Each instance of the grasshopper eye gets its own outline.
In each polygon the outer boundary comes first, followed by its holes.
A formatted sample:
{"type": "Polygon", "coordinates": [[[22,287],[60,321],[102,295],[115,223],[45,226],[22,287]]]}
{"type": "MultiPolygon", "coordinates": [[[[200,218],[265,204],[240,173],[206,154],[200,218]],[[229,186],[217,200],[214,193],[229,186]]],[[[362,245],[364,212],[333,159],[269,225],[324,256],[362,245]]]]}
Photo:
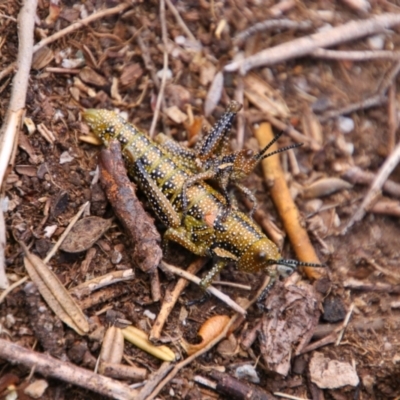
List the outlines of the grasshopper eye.
{"type": "Polygon", "coordinates": [[[250,149],[249,149],[244,152],[244,156],[246,159],[250,159],[253,158],[254,154],[254,151],[250,149]]]}
{"type": "Polygon", "coordinates": [[[256,255],[257,260],[260,261],[265,261],[267,256],[266,252],[261,250],[262,251],[259,251],[256,255]]]}

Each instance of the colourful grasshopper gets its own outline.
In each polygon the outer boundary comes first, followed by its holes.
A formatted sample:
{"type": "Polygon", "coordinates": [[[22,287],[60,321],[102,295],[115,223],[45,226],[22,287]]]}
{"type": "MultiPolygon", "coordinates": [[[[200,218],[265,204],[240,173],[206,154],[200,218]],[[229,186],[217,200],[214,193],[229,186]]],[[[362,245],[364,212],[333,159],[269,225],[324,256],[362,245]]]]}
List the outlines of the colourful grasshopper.
{"type": "MultiPolygon", "coordinates": [[[[231,181],[236,182],[239,177],[235,172],[241,167],[234,164],[237,158],[233,160],[230,171],[220,184],[223,195],[203,181],[205,177],[200,174],[208,169],[195,162],[200,150],[209,155],[212,150],[226,148],[227,136],[237,109],[235,103],[229,107],[224,115],[215,125],[209,135],[205,138],[194,152],[179,146],[161,136],[157,140],[164,145],[151,141],[145,134],[112,111],[88,109],[83,115],[93,132],[107,145],[110,140],[114,138],[120,142],[128,172],[146,196],[153,210],[159,219],[167,228],[163,238],[165,242],[174,241],[197,255],[212,257],[215,261],[214,266],[202,280],[200,284],[204,289],[208,287],[214,277],[230,262],[234,262],[241,271],[252,272],[264,270],[271,276],[271,286],[278,276],[287,276],[299,266],[312,266],[319,267],[320,265],[288,260],[282,258],[276,245],[267,238],[256,223],[246,215],[230,205],[225,186],[231,181]]],[[[251,167],[247,167],[247,172],[251,171],[261,158],[265,158],[268,147],[252,158],[251,167]]],[[[217,156],[212,163],[223,172],[224,156],[217,156]]]]}

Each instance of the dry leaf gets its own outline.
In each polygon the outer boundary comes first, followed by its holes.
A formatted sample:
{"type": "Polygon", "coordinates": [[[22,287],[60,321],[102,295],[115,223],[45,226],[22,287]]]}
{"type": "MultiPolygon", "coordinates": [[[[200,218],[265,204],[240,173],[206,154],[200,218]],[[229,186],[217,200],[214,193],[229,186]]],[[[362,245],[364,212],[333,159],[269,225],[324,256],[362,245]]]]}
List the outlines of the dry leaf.
{"type": "Polygon", "coordinates": [[[254,74],[249,74],[244,77],[245,89],[245,96],[260,110],[270,115],[284,119],[289,117],[290,112],[284,100],[281,96],[278,91],[274,90],[268,83],[254,74]]]}
{"type": "Polygon", "coordinates": [[[101,75],[99,74],[89,67],[85,67],[80,71],[79,76],[79,78],[84,82],[87,84],[99,87],[103,87],[107,85],[108,83],[106,79],[101,75]]]}
{"type": "Polygon", "coordinates": [[[120,84],[124,87],[130,87],[134,86],[137,82],[138,79],[142,76],[144,71],[139,63],[132,63],[134,64],[129,64],[123,68],[120,78],[120,84]]]}
{"type": "Polygon", "coordinates": [[[38,51],[34,52],[32,59],[32,69],[38,70],[42,69],[48,65],[54,58],[54,54],[52,50],[48,47],[47,46],[40,48],[38,51]]]}
{"type": "Polygon", "coordinates": [[[149,341],[148,336],[145,332],[139,329],[132,326],[128,326],[122,330],[124,336],[126,340],[127,340],[136,346],[158,358],[165,361],[174,361],[176,357],[172,350],[165,345],[159,346],[155,346],[149,341]]]}
{"type": "Polygon", "coordinates": [[[180,343],[188,355],[192,355],[206,346],[216,337],[221,333],[231,318],[225,315],[218,315],[210,318],[202,325],[197,335],[202,338],[202,342],[198,344],[193,345],[182,339],[180,343]]]}
{"type": "Polygon", "coordinates": [[[314,139],[318,144],[323,145],[323,136],[321,124],[316,116],[309,106],[304,107],[301,119],[302,125],[303,130],[305,135],[314,139]]]}
{"type": "Polygon", "coordinates": [[[208,117],[212,113],[219,102],[221,98],[223,88],[224,78],[223,74],[221,71],[216,74],[210,87],[207,94],[205,102],[204,109],[205,116],[208,117]]]}
{"type": "Polygon", "coordinates": [[[352,184],[339,178],[324,178],[314,182],[306,188],[304,189],[303,198],[316,198],[330,195],[339,191],[347,189],[351,189],[353,186],[352,184]]]}
{"type": "Polygon", "coordinates": [[[61,250],[70,253],[76,253],[84,251],[90,248],[110,227],[112,223],[112,219],[104,219],[99,217],[91,216],[78,221],[67,236],[60,247],[61,250]]]}
{"type": "Polygon", "coordinates": [[[37,287],[40,293],[46,302],[56,315],[66,324],[77,332],[78,334],[83,335],[89,331],[89,325],[83,312],[70,295],[61,283],[57,277],[40,258],[30,252],[24,244],[20,243],[25,253],[24,262],[25,267],[30,277],[37,287]]]}
{"type": "Polygon", "coordinates": [[[304,283],[301,287],[292,285],[287,287],[281,282],[277,282],[266,299],[265,306],[268,311],[262,315],[261,334],[259,335],[260,343],[260,351],[268,370],[278,373],[284,376],[288,374],[291,364],[291,358],[293,354],[298,354],[304,346],[311,338],[314,328],[318,324],[319,316],[318,304],[315,292],[312,286],[304,283]]]}
{"type": "Polygon", "coordinates": [[[180,124],[188,119],[187,115],[180,110],[177,106],[172,106],[167,108],[164,111],[167,116],[176,123],[180,124]]]}
{"type": "Polygon", "coordinates": [[[37,168],[31,165],[17,165],[16,164],[15,169],[18,174],[32,177],[36,177],[37,175],[37,168]]]}

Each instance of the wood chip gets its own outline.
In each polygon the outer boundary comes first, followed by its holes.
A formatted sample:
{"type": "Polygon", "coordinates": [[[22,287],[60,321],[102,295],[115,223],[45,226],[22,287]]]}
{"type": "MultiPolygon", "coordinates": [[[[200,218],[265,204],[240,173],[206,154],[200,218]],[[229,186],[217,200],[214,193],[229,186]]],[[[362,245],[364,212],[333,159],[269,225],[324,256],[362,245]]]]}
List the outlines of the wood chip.
{"type": "Polygon", "coordinates": [[[78,253],[88,249],[109,229],[112,223],[112,219],[104,219],[96,216],[92,216],[83,219],[77,222],[65,239],[60,248],[62,250],[69,253],[78,253]]]}
{"type": "Polygon", "coordinates": [[[324,178],[314,182],[305,189],[303,195],[304,198],[317,198],[330,195],[337,192],[343,190],[350,189],[354,186],[352,184],[346,181],[339,178],[332,177],[330,178],[324,178]]]}
{"type": "Polygon", "coordinates": [[[311,380],[314,383],[320,388],[334,389],[349,385],[354,387],[359,384],[359,378],[353,366],[346,362],[343,362],[326,358],[321,352],[315,352],[311,360],[309,365],[311,380]]]}
{"type": "Polygon", "coordinates": [[[290,117],[290,112],[284,100],[278,91],[274,90],[268,83],[254,74],[248,74],[244,79],[245,88],[244,93],[251,103],[262,111],[274,117],[278,117],[284,119],[290,117]]]}
{"type": "MultiPolygon", "coordinates": [[[[119,364],[122,360],[124,348],[124,337],[120,328],[114,326],[110,326],[107,330],[103,340],[102,346],[100,354],[100,362],[114,363],[119,364]]],[[[102,367],[100,363],[100,373],[102,373],[102,367]]]]}
{"type": "Polygon", "coordinates": [[[40,48],[38,51],[34,52],[32,60],[32,68],[38,70],[45,68],[54,58],[54,54],[52,50],[48,47],[47,46],[40,48]]]}
{"type": "Polygon", "coordinates": [[[79,76],[79,78],[84,82],[87,84],[99,87],[103,87],[107,85],[108,85],[108,81],[103,76],[99,74],[89,67],[85,67],[80,71],[79,76]]]}
{"type": "Polygon", "coordinates": [[[223,88],[224,78],[223,73],[220,71],[215,75],[211,85],[210,86],[206,98],[204,107],[204,111],[206,118],[212,113],[219,102],[221,98],[223,88]]]}
{"type": "Polygon", "coordinates": [[[187,116],[187,115],[180,110],[177,106],[171,106],[173,107],[166,108],[164,111],[167,116],[176,123],[180,124],[186,121],[188,117],[187,116]]]}

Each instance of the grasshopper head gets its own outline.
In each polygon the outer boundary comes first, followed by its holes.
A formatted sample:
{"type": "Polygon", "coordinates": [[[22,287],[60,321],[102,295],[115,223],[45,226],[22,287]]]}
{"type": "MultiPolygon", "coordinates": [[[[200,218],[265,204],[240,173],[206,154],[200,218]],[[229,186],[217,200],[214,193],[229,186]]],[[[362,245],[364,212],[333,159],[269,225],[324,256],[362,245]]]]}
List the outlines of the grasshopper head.
{"type": "Polygon", "coordinates": [[[246,272],[255,272],[263,270],[271,270],[274,264],[276,264],[277,260],[282,259],[278,249],[276,245],[267,238],[265,237],[251,245],[240,258],[237,263],[238,269],[242,270],[246,272]]]}

